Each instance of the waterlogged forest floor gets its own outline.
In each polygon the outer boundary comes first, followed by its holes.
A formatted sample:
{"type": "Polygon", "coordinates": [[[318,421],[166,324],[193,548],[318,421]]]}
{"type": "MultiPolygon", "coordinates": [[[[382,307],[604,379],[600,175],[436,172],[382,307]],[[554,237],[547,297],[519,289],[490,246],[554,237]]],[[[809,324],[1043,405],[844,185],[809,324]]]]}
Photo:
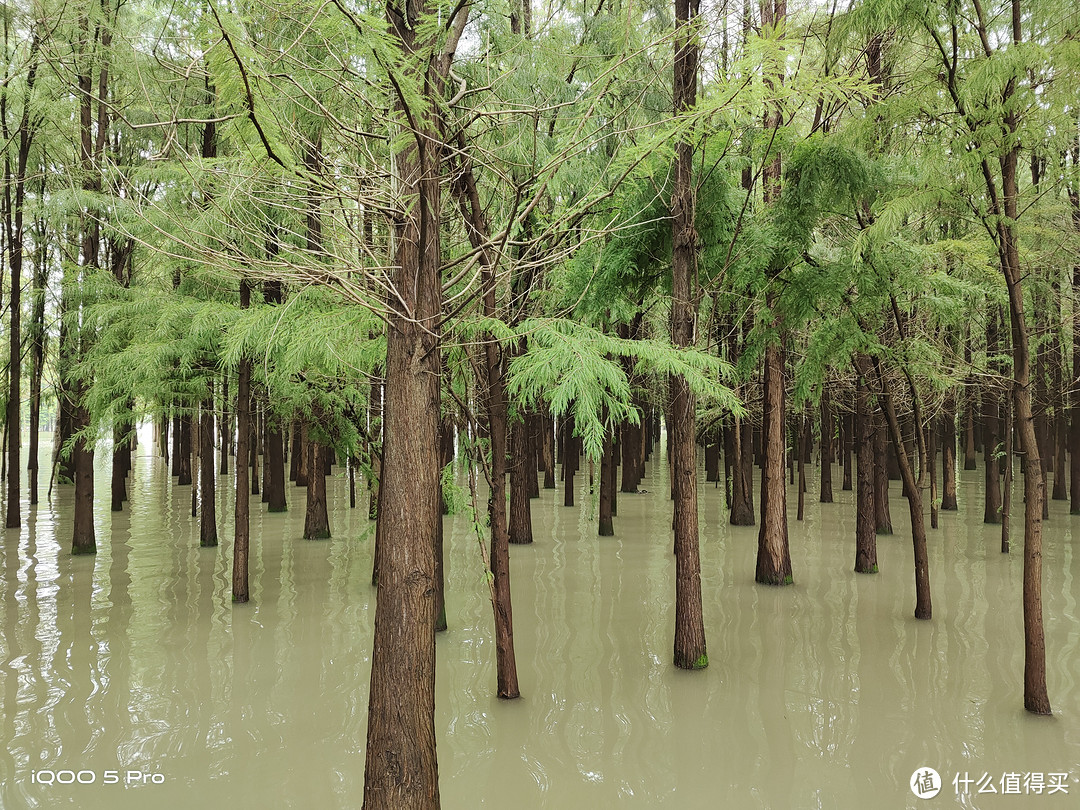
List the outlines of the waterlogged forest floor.
{"type": "MultiPolygon", "coordinates": [[[[444,808],[891,808],[895,807],[1064,808],[1080,803],[1080,564],[1066,502],[1052,502],[1044,538],[1044,590],[1051,718],[1030,717],[1022,709],[1021,536],[1008,556],[1000,554],[998,527],[983,526],[977,472],[962,473],[959,513],[944,513],[929,539],[934,620],[915,621],[911,547],[905,503],[892,483],[893,537],[879,537],[879,575],[854,575],[854,504],[836,472],[836,504],[818,505],[813,469],[805,522],[795,522],[794,486],[789,489],[794,586],[774,589],[753,584],[756,529],[728,527],[722,489],[701,483],[703,593],[710,667],[690,674],[671,667],[673,576],[667,470],[654,453],[642,494],[619,496],[614,538],[598,538],[586,475],[578,475],[578,508],[563,508],[561,486],[532,502],[536,543],[511,549],[516,649],[523,699],[508,704],[495,699],[491,613],[475,535],[467,515],[447,518],[448,632],[438,638],[438,710],[440,780],[444,808]],[[916,797],[908,782],[927,767],[937,770],[943,789],[928,802],[916,797]]],[[[61,488],[4,536],[0,609],[0,690],[3,696],[2,808],[356,808],[362,795],[368,676],[375,593],[370,583],[373,524],[366,519],[366,498],[350,511],[347,479],[338,467],[328,483],[332,540],[302,541],[303,490],[289,488],[289,513],[252,516],[251,604],[231,605],[231,493],[219,485],[220,548],[200,549],[189,487],[176,487],[144,431],[124,513],[109,513],[107,453],[98,451],[97,557],[70,557],[71,490],[61,488]],[[69,771],[85,784],[62,785],[69,771]]]]}

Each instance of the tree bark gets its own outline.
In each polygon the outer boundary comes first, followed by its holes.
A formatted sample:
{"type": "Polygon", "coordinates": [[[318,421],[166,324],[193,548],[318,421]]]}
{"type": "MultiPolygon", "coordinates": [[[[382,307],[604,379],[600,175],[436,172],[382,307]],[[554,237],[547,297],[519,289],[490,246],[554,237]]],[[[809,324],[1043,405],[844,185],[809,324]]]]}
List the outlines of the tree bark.
{"type": "Polygon", "coordinates": [[[945,413],[943,417],[942,462],[942,493],[941,510],[954,511],[958,510],[956,483],[956,429],[955,398],[954,394],[950,393],[947,400],[945,413]]]}
{"type": "Polygon", "coordinates": [[[306,496],[305,522],[303,535],[306,540],[319,540],[331,538],[326,501],[325,446],[317,440],[310,440],[307,447],[309,475],[306,496]]]}
{"type": "MultiPolygon", "coordinates": [[[[246,462],[250,437],[250,392],[251,360],[242,356],[238,365],[236,413],[237,425],[237,460],[235,464],[235,506],[232,585],[232,599],[234,603],[246,603],[249,599],[248,565],[249,549],[249,468],[246,462]]],[[[247,308],[250,304],[250,287],[247,279],[241,279],[239,289],[240,307],[247,308]]]]}
{"type": "Polygon", "coordinates": [[[201,443],[200,465],[200,546],[205,547],[218,546],[218,536],[216,522],[215,483],[215,463],[213,437],[213,426],[214,420],[212,390],[212,383],[208,380],[209,396],[203,404],[201,411],[200,439],[201,443]]]}
{"type": "Polygon", "coordinates": [[[856,370],[858,375],[855,401],[856,409],[854,420],[857,462],[856,515],[856,553],[854,570],[859,573],[878,573],[878,566],[876,549],[877,521],[875,482],[876,471],[874,438],[876,430],[872,416],[868,386],[869,360],[865,355],[858,355],[855,361],[856,370]]]}
{"type": "Polygon", "coordinates": [[[833,438],[834,418],[829,395],[826,390],[822,395],[820,408],[821,446],[821,461],[819,502],[824,503],[833,503],[832,477],[833,453],[833,438]]]}
{"type": "MultiPolygon", "coordinates": [[[[674,489],[674,549],[676,558],[674,664],[683,669],[700,669],[708,665],[702,607],[698,512],[696,444],[696,398],[684,377],[669,375],[671,406],[671,443],[674,489]]],[[[697,316],[697,240],[693,170],[693,144],[690,139],[680,139],[675,146],[675,176],[672,195],[672,266],[671,333],[673,346],[693,347],[697,316]]],[[[673,76],[674,113],[677,117],[688,112],[696,105],[699,50],[697,23],[699,0],[675,0],[675,52],[673,76]]]]}

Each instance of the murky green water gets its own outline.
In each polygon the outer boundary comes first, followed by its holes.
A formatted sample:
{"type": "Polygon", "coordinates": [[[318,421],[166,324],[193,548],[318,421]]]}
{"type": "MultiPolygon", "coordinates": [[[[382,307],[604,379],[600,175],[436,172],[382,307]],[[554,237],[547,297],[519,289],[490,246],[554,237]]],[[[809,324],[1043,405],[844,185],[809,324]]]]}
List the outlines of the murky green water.
{"type": "MultiPolygon", "coordinates": [[[[643,495],[620,496],[615,538],[597,538],[584,489],[578,494],[584,509],[564,509],[561,489],[533,502],[536,545],[511,549],[516,639],[523,700],[508,704],[495,700],[490,606],[471,525],[461,518],[447,519],[449,632],[438,639],[439,757],[443,807],[584,808],[872,808],[953,806],[1026,809],[1080,807],[1080,565],[1066,504],[1053,502],[1045,536],[1044,590],[1052,719],[1029,717],[1022,709],[1021,557],[999,554],[997,527],[983,527],[975,473],[966,473],[959,491],[963,512],[942,515],[942,528],[929,537],[935,620],[916,622],[906,508],[894,483],[892,510],[898,534],[879,539],[879,576],[855,576],[853,494],[837,492],[837,504],[819,505],[811,491],[805,523],[790,522],[795,586],[775,590],[753,584],[756,529],[727,527],[719,488],[702,484],[702,564],[710,669],[688,674],[671,667],[673,574],[665,468],[652,464],[643,495]],[[935,767],[946,784],[938,797],[922,802],[908,786],[914,770],[935,767]],[[1062,772],[1069,793],[1048,794],[1062,772]],[[953,777],[972,779],[958,796],[953,777]]],[[[231,523],[221,520],[222,547],[201,550],[188,487],[177,487],[145,442],[132,473],[130,510],[113,516],[105,496],[98,501],[98,556],[70,557],[71,491],[62,490],[4,536],[0,598],[0,687],[3,699],[0,807],[20,808],[359,808],[374,597],[370,580],[371,528],[364,509],[349,511],[347,482],[339,472],[328,482],[333,541],[302,541],[302,490],[290,489],[290,513],[252,518],[251,605],[230,603],[231,523]],[[41,770],[67,780],[67,770],[95,784],[37,785],[41,770]]],[[[99,495],[109,491],[105,467],[97,478],[99,495]]],[[[226,495],[217,514],[232,513],[226,495]]]]}

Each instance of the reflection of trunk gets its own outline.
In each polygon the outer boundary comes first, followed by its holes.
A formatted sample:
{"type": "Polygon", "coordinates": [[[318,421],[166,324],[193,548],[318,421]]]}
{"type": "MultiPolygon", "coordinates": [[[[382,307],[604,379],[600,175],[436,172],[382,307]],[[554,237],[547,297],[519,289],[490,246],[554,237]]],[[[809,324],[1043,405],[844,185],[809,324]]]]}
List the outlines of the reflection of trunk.
{"type": "MultiPolygon", "coordinates": [[[[249,598],[248,567],[249,543],[249,490],[247,456],[250,437],[250,390],[251,360],[242,356],[238,365],[237,399],[235,408],[237,423],[237,461],[235,465],[235,512],[232,585],[232,601],[238,603],[246,603],[249,598]]],[[[250,286],[246,279],[241,279],[239,288],[240,306],[244,309],[250,305],[250,286]]]]}
{"type": "Polygon", "coordinates": [[[857,505],[855,571],[859,573],[878,573],[878,566],[876,552],[875,465],[874,436],[875,432],[866,377],[869,373],[869,359],[864,355],[858,355],[855,362],[858,375],[856,399],[855,429],[856,433],[857,475],[856,501],[857,505]]]}
{"type": "Polygon", "coordinates": [[[211,389],[211,396],[203,404],[201,412],[200,438],[201,442],[200,465],[200,545],[206,547],[219,545],[216,524],[215,483],[215,463],[213,441],[213,402],[211,389]]]}

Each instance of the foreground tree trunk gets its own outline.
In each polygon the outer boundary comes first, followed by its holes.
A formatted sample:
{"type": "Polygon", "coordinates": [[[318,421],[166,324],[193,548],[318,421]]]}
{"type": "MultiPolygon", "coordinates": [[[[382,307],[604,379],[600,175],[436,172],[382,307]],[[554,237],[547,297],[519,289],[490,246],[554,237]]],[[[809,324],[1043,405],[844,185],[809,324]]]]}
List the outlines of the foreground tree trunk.
{"type": "MultiPolygon", "coordinates": [[[[702,607],[700,572],[696,447],[696,397],[683,377],[672,375],[669,380],[671,396],[672,457],[674,488],[674,546],[676,562],[674,660],[676,667],[698,669],[708,666],[702,607]]],[[[672,344],[677,347],[693,346],[697,314],[697,232],[695,226],[695,210],[692,142],[687,138],[676,143],[674,187],[672,194],[672,294],[671,304],[672,344]]],[[[675,116],[691,111],[696,103],[699,45],[696,25],[700,0],[675,0],[676,27],[673,93],[675,116]]]]}
{"type": "MultiPolygon", "coordinates": [[[[469,6],[459,6],[445,25],[436,26],[425,0],[406,4],[393,0],[386,5],[390,28],[411,70],[419,73],[428,103],[410,122],[411,131],[398,142],[396,160],[401,206],[395,225],[394,294],[388,313],[383,455],[379,520],[386,539],[377,549],[379,573],[369,695],[363,807],[367,810],[405,810],[440,807],[435,728],[435,541],[440,512],[438,463],[441,368],[439,324],[442,313],[440,230],[440,124],[438,120],[442,91],[455,49],[466,22],[469,6]]],[[[398,99],[399,111],[414,110],[411,100],[398,99]]]]}

